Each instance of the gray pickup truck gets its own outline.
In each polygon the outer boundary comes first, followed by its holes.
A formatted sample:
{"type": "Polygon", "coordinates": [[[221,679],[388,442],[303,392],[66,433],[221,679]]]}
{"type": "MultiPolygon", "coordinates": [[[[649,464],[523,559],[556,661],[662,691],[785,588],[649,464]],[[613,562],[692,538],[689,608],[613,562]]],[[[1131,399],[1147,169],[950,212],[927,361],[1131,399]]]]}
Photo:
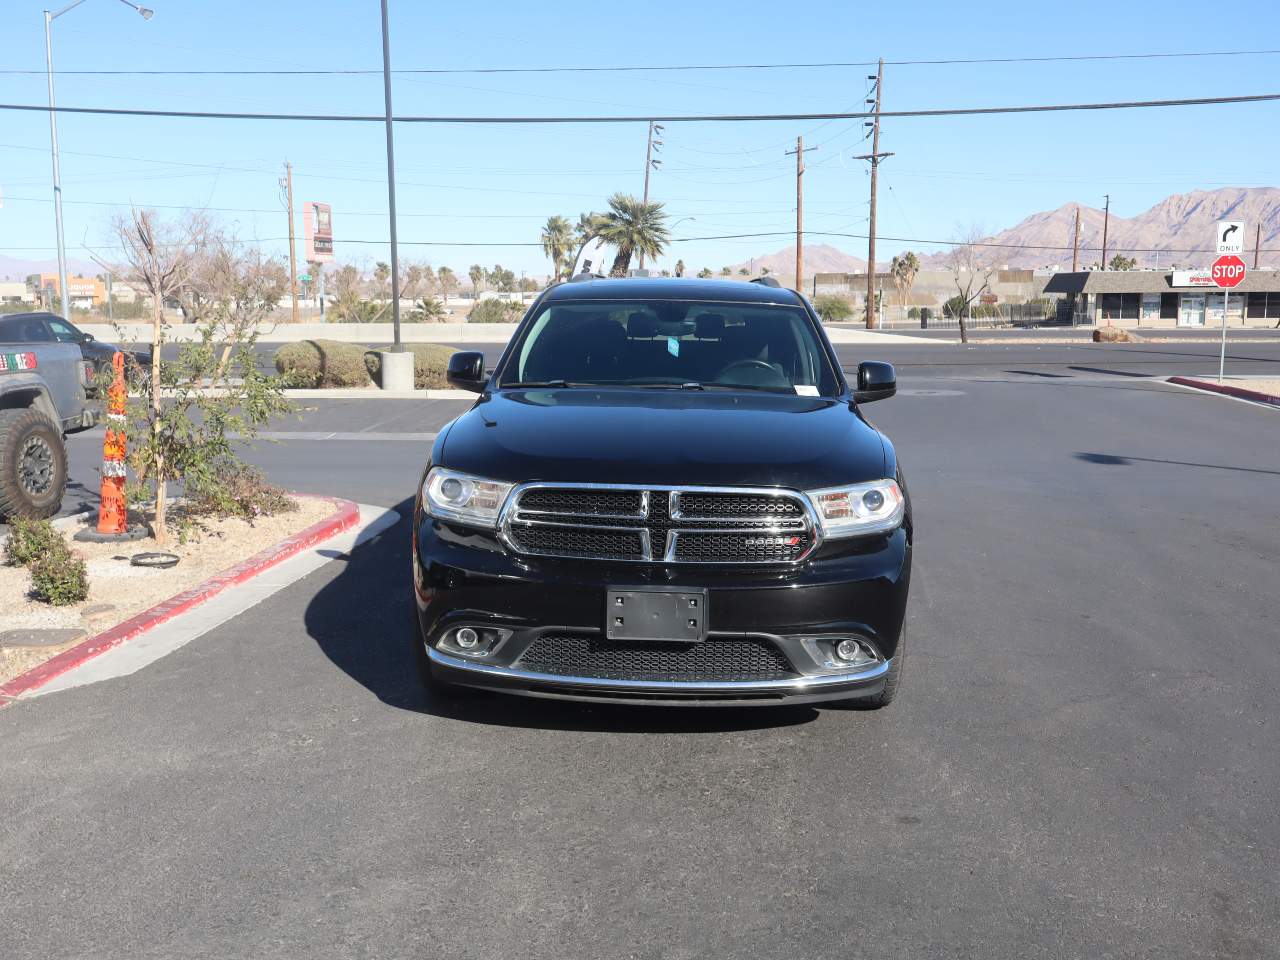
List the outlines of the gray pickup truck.
{"type": "Polygon", "coordinates": [[[96,414],[87,402],[87,390],[93,379],[93,365],[84,359],[77,344],[0,342],[0,520],[16,516],[41,518],[55,515],[60,508],[67,482],[67,461],[64,434],[90,428],[96,423],[96,414]]]}

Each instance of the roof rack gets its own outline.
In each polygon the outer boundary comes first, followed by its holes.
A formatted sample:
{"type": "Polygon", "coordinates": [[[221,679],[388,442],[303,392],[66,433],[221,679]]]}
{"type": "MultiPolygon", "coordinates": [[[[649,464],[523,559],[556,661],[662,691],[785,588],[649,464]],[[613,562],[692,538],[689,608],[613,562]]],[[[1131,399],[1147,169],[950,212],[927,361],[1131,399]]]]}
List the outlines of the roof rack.
{"type": "Polygon", "coordinates": [[[760,276],[762,277],[753,278],[750,282],[773,288],[780,288],[780,284],[775,278],[768,276],[760,276]]]}

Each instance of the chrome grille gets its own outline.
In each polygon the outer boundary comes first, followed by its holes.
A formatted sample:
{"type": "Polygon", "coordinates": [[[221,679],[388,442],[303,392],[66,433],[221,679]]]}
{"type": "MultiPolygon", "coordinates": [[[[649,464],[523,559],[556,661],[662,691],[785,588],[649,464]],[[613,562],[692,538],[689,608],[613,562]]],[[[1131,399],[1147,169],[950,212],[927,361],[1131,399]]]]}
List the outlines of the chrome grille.
{"type": "Polygon", "coordinates": [[[515,553],[551,557],[673,563],[760,564],[789,564],[801,561],[817,546],[817,525],[805,498],[793,490],[737,488],[675,488],[531,483],[517,487],[504,509],[500,523],[502,539],[515,553]]]}
{"type": "Polygon", "coordinates": [[[516,663],[517,667],[534,672],[559,675],[628,680],[681,681],[744,681],[791,678],[797,675],[789,661],[772,643],[762,638],[712,638],[696,643],[676,643],[661,641],[616,641],[593,635],[564,634],[541,636],[528,647],[516,663]]]}

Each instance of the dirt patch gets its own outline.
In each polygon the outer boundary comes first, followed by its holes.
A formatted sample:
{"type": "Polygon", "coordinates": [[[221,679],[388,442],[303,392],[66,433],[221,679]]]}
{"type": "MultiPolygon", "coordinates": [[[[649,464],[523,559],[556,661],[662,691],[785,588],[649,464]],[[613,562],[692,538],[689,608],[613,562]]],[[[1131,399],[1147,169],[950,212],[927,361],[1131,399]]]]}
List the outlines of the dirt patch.
{"type": "MultiPolygon", "coordinates": [[[[1223,380],[1223,385],[1252,391],[1280,398],[1280,377],[1249,378],[1227,377],[1223,380]]],[[[1217,385],[1217,381],[1215,376],[1214,378],[1205,378],[1205,382],[1217,385]]]]}
{"type": "MultiPolygon", "coordinates": [[[[0,609],[5,610],[3,622],[6,630],[65,628],[83,628],[92,636],[108,629],[334,514],[331,501],[298,497],[298,511],[260,518],[251,523],[236,519],[204,522],[205,530],[194,534],[184,545],[173,540],[164,551],[178,555],[180,562],[170,570],[131,566],[130,556],[159,549],[151,539],[119,544],[98,544],[73,541],[76,528],[61,531],[72,551],[86,561],[90,587],[88,599],[78,604],[55,608],[29,597],[30,579],[27,569],[0,565],[0,609]]],[[[0,683],[6,682],[73,645],[69,643],[56,646],[0,648],[0,683]]]]}

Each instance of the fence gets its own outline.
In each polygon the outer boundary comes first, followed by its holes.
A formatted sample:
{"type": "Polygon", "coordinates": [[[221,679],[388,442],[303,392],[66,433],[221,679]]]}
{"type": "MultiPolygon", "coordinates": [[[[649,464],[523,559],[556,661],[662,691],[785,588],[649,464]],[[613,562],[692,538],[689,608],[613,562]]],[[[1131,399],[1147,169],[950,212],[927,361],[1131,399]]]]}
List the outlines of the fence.
{"type": "MultiPolygon", "coordinates": [[[[965,324],[971,329],[992,329],[1014,327],[1036,327],[1069,323],[1069,317],[1061,319],[1057,298],[1028,303],[1013,303],[986,305],[974,303],[965,324]]],[[[880,324],[887,329],[899,328],[958,329],[959,320],[939,307],[903,307],[898,304],[884,303],[879,312],[880,324]]]]}

